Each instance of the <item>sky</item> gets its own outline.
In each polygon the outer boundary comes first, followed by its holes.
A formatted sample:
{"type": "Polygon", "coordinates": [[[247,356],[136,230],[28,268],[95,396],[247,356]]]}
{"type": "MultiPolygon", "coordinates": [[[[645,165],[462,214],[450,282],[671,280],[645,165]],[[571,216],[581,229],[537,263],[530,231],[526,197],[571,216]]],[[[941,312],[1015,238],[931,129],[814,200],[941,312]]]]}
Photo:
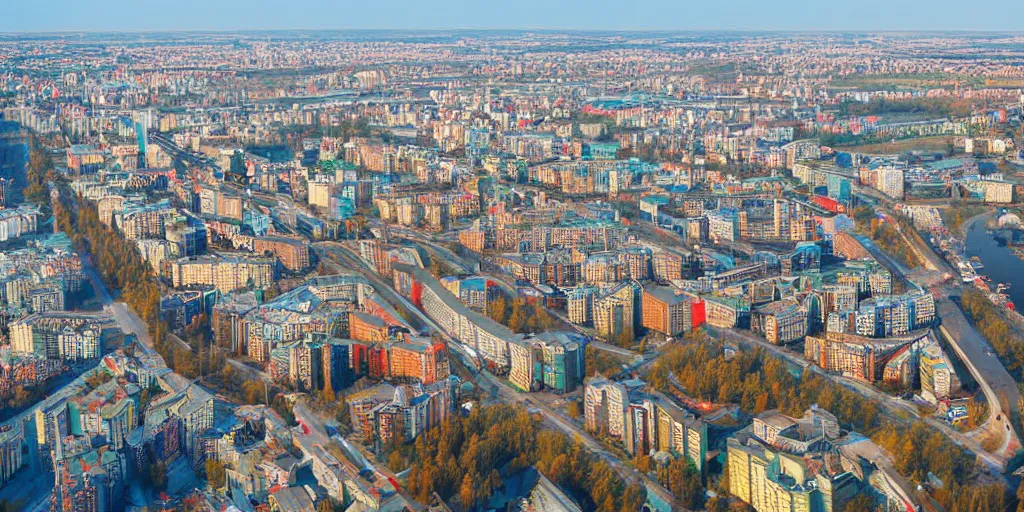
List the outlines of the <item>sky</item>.
{"type": "Polygon", "coordinates": [[[358,0],[3,0],[4,6],[0,14],[0,32],[203,30],[288,29],[445,29],[458,28],[493,29],[764,30],[931,30],[1024,31],[1024,0],[986,0],[983,7],[957,0],[358,0]]]}

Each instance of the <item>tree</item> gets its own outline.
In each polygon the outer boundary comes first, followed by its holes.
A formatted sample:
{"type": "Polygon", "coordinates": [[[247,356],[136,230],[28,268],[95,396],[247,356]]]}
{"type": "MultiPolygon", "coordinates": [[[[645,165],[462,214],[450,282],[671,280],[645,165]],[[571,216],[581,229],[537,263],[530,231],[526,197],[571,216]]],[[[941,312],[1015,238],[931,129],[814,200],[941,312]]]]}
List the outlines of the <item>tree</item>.
{"type": "Polygon", "coordinates": [[[632,328],[626,328],[621,332],[612,340],[614,344],[620,347],[628,348],[633,346],[635,341],[635,336],[632,328]]]}
{"type": "Polygon", "coordinates": [[[503,479],[533,466],[578,501],[583,510],[638,510],[632,504],[644,498],[642,489],[627,490],[627,482],[606,463],[591,455],[578,440],[573,440],[557,431],[540,428],[539,422],[523,406],[496,405],[477,408],[467,417],[453,417],[417,437],[410,454],[408,485],[411,493],[423,502],[428,501],[431,493],[436,492],[443,499],[457,498],[467,510],[480,503],[486,502],[495,490],[501,487],[503,479]]]}
{"type": "Polygon", "coordinates": [[[507,321],[507,302],[503,296],[499,296],[487,303],[487,314],[489,318],[501,324],[505,324],[507,321]]]}
{"type": "Polygon", "coordinates": [[[264,398],[264,384],[259,381],[250,379],[243,382],[242,387],[242,392],[248,404],[255,404],[262,403],[264,398]]]}
{"type": "Polygon", "coordinates": [[[634,465],[636,466],[637,470],[643,473],[650,473],[652,466],[652,460],[650,456],[642,453],[638,453],[633,460],[634,465]]]}
{"type": "MultiPolygon", "coordinates": [[[[706,505],[708,512],[728,512],[729,508],[729,503],[728,498],[717,496],[708,501],[706,505]]],[[[846,508],[852,512],[855,510],[862,510],[866,511],[870,509],[867,509],[846,508]]]]}
{"type": "Polygon", "coordinates": [[[855,511],[869,511],[874,510],[876,505],[871,497],[865,493],[859,493],[847,502],[845,510],[852,512],[855,511]]]}
{"type": "Polygon", "coordinates": [[[646,500],[646,491],[644,487],[637,483],[632,483],[627,486],[623,494],[622,501],[622,510],[633,511],[641,509],[646,500]]]}
{"type": "Polygon", "coordinates": [[[325,402],[329,404],[334,404],[337,400],[337,398],[329,380],[330,379],[325,379],[325,384],[324,388],[322,392],[322,397],[325,402]]]}
{"type": "Polygon", "coordinates": [[[166,465],[163,461],[159,460],[150,465],[150,481],[155,489],[162,490],[166,488],[166,465]]]}
{"type": "Polygon", "coordinates": [[[442,278],[457,275],[457,273],[453,267],[441,258],[437,257],[431,257],[430,270],[433,275],[439,279],[442,278]]]}
{"type": "Polygon", "coordinates": [[[205,464],[206,474],[206,478],[212,488],[216,489],[221,488],[225,485],[226,473],[224,465],[218,461],[212,459],[208,459],[205,464]]]}
{"type": "Polygon", "coordinates": [[[395,472],[399,472],[403,469],[405,465],[405,461],[400,452],[396,450],[391,453],[388,458],[387,466],[391,471],[395,472]]]}
{"type": "Polygon", "coordinates": [[[474,479],[467,473],[463,478],[459,493],[460,501],[464,509],[471,510],[475,503],[475,488],[474,479]]]}
{"type": "Polygon", "coordinates": [[[567,408],[567,412],[570,417],[574,419],[579,419],[582,414],[581,408],[579,402],[575,400],[569,402],[567,408]]]}
{"type": "Polygon", "coordinates": [[[508,328],[517,333],[521,333],[526,331],[528,326],[529,315],[527,311],[525,302],[520,299],[516,299],[513,303],[513,310],[508,322],[508,328]]]}
{"type": "Polygon", "coordinates": [[[691,510],[698,510],[703,507],[705,491],[702,484],[700,472],[689,459],[682,457],[672,461],[668,466],[659,469],[659,479],[674,495],[681,506],[691,510]]]}

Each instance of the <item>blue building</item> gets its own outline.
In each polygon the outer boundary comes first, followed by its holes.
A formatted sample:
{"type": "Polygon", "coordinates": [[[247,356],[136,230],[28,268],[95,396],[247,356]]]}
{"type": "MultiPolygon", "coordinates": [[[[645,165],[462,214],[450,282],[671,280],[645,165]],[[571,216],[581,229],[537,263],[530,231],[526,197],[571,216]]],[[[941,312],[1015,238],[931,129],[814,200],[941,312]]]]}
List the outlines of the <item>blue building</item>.
{"type": "Polygon", "coordinates": [[[355,212],[355,201],[353,198],[342,195],[332,195],[329,199],[328,218],[332,220],[346,220],[353,216],[355,212]]]}
{"type": "Polygon", "coordinates": [[[618,142],[613,142],[611,143],[591,143],[584,146],[583,157],[595,160],[612,160],[616,159],[620,146],[618,142]]]}
{"type": "Polygon", "coordinates": [[[851,183],[849,179],[838,175],[828,174],[826,178],[827,193],[828,197],[833,199],[840,203],[846,204],[850,201],[852,192],[851,183]]]}
{"type": "Polygon", "coordinates": [[[333,391],[338,392],[349,387],[354,383],[355,378],[354,372],[350,365],[349,345],[344,343],[337,343],[327,340],[322,346],[322,355],[321,359],[323,366],[322,378],[325,385],[329,383],[333,391]]]}
{"type": "Polygon", "coordinates": [[[266,235],[269,230],[271,221],[270,216],[252,208],[244,210],[243,217],[243,225],[249,227],[253,232],[255,236],[261,236],[266,235]]]}

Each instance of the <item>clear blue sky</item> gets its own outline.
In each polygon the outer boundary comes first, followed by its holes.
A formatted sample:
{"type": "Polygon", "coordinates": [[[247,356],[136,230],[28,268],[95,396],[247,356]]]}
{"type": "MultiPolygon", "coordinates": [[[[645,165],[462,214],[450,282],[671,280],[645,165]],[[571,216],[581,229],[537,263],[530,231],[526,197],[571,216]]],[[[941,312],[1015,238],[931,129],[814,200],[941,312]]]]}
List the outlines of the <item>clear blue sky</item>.
{"type": "Polygon", "coordinates": [[[1024,0],[992,0],[976,3],[955,0],[533,0],[82,0],[1,0],[0,32],[83,30],[95,31],[283,29],[382,28],[412,29],[447,28],[662,29],[671,30],[760,29],[829,30],[1024,30],[1024,0]]]}

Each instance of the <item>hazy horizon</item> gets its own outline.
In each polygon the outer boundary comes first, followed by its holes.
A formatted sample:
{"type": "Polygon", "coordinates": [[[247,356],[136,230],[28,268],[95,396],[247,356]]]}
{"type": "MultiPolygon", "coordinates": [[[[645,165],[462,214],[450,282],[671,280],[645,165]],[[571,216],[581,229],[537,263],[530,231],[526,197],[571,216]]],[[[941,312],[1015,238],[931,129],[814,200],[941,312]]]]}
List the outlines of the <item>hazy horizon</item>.
{"type": "Polygon", "coordinates": [[[429,4],[400,0],[388,4],[323,0],[297,0],[285,3],[268,0],[241,1],[235,0],[183,0],[173,5],[116,0],[81,2],[58,0],[51,2],[16,2],[9,6],[0,22],[0,33],[199,31],[334,30],[541,30],[568,31],[832,31],[855,32],[891,31],[922,32],[947,31],[986,32],[1021,32],[1024,15],[1024,1],[998,0],[985,4],[987,16],[951,0],[940,0],[922,5],[918,0],[812,2],[808,0],[791,0],[774,4],[745,0],[736,0],[725,6],[710,2],[657,0],[637,6],[603,0],[588,2],[580,0],[555,1],[525,0],[509,3],[490,3],[460,0],[429,4]]]}

